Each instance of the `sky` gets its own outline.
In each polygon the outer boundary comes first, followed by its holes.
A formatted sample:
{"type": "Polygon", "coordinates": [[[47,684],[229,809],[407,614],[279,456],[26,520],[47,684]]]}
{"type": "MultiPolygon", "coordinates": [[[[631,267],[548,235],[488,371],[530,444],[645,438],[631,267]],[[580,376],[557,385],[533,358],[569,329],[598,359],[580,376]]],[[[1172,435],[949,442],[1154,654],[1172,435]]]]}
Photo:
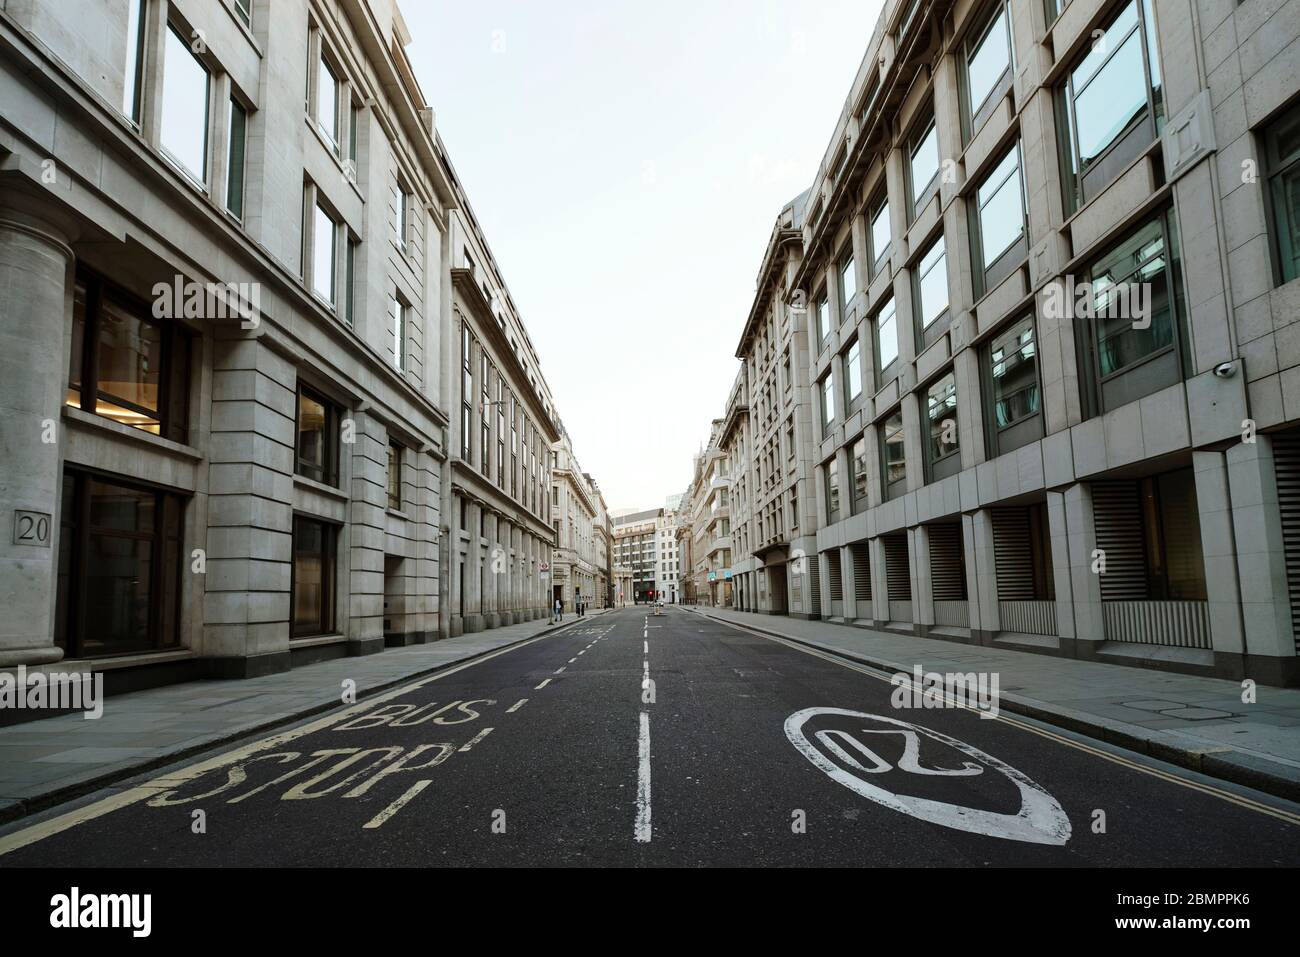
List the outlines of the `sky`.
{"type": "Polygon", "coordinates": [[[811,185],[879,15],[880,0],[464,0],[399,0],[414,42],[407,50],[439,130],[527,329],[580,465],[596,480],[610,509],[657,507],[690,484],[694,455],[707,440],[712,418],[720,417],[740,366],[734,354],[755,292],[756,278],[773,224],[783,206],[811,185]]]}

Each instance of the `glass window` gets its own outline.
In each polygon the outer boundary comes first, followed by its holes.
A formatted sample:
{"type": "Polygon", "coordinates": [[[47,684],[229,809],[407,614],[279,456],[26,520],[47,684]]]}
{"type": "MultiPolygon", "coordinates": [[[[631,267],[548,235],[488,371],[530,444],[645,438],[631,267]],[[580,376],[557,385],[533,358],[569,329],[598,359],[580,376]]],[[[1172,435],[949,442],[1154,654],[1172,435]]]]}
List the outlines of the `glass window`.
{"type": "Polygon", "coordinates": [[[1143,520],[1148,593],[1149,600],[1204,601],[1208,598],[1193,469],[1187,468],[1140,480],[1139,492],[1143,520]]]}
{"type": "Polygon", "coordinates": [[[957,397],[954,373],[949,372],[934,383],[927,391],[928,441],[928,450],[931,464],[957,452],[959,447],[956,414],[957,397]]]}
{"type": "Polygon", "coordinates": [[[822,396],[823,428],[824,432],[829,429],[835,418],[835,408],[833,374],[828,374],[822,381],[822,396]]]}
{"type": "Polygon", "coordinates": [[[252,0],[233,0],[237,14],[245,26],[251,26],[252,16],[252,10],[251,8],[252,0]]]}
{"type": "Polygon", "coordinates": [[[1268,189],[1272,205],[1272,218],[1282,283],[1300,278],[1300,107],[1294,107],[1270,126],[1265,135],[1268,166],[1268,189]]]}
{"type": "Polygon", "coordinates": [[[829,316],[829,308],[828,299],[824,291],[819,297],[817,307],[817,324],[818,342],[819,344],[826,339],[830,329],[829,316]]]}
{"type": "Polygon", "coordinates": [[[233,98],[230,102],[229,117],[229,138],[226,207],[235,218],[242,220],[243,213],[247,111],[233,98]]]}
{"type": "Polygon", "coordinates": [[[922,257],[916,269],[918,298],[917,309],[922,329],[927,328],[948,310],[949,300],[945,244],[942,234],[922,257]]]}
{"type": "Polygon", "coordinates": [[[186,439],[190,369],[190,341],[188,331],[172,320],[155,321],[147,305],[109,288],[96,275],[80,275],[74,289],[72,343],[66,404],[181,443],[186,439]]]}
{"type": "Polygon", "coordinates": [[[345,312],[344,317],[346,322],[350,325],[354,324],[356,309],[356,287],[355,280],[356,254],[359,243],[349,237],[346,247],[345,276],[345,293],[344,300],[345,312]]]}
{"type": "Polygon", "coordinates": [[[845,356],[845,373],[847,384],[847,400],[850,405],[861,396],[862,392],[861,357],[860,352],[860,342],[855,340],[845,356]]]}
{"type": "Polygon", "coordinates": [[[336,407],[326,399],[305,386],[301,386],[298,394],[297,431],[297,474],[325,484],[338,486],[337,468],[338,418],[336,407]]]}
{"type": "Polygon", "coordinates": [[[889,250],[891,243],[891,224],[887,197],[882,197],[872,216],[871,225],[871,256],[874,264],[878,265],[883,255],[889,250]]]}
{"type": "Polygon", "coordinates": [[[335,302],[336,256],[336,224],[332,217],[318,204],[314,207],[313,256],[312,286],[315,293],[333,306],[335,302]]]}
{"type": "Polygon", "coordinates": [[[1005,5],[1000,2],[996,15],[983,32],[969,45],[967,53],[967,81],[970,116],[975,116],[1011,66],[1011,44],[1005,5]]]}
{"type": "Polygon", "coordinates": [[[914,204],[920,200],[939,171],[940,157],[936,126],[932,118],[919,137],[914,141],[911,151],[911,160],[910,167],[912,192],[911,197],[914,204]]]}
{"type": "Polygon", "coordinates": [[[833,458],[828,461],[825,469],[827,502],[828,506],[828,521],[836,521],[840,506],[839,497],[838,458],[833,458]]]}
{"type": "Polygon", "coordinates": [[[1000,430],[1015,424],[1037,413],[1040,405],[1033,317],[1027,316],[991,339],[988,355],[995,427],[1000,430]]]}
{"type": "Polygon", "coordinates": [[[387,471],[387,488],[388,508],[400,511],[402,506],[402,469],[404,448],[399,443],[390,441],[388,448],[387,471]]]}
{"type": "Polygon", "coordinates": [[[196,182],[206,185],[208,169],[207,163],[209,91],[210,75],[175,28],[168,28],[165,42],[165,81],[162,85],[162,109],[160,142],[166,153],[196,182]]]}
{"type": "Polygon", "coordinates": [[[143,70],[144,28],[143,8],[145,0],[128,0],[127,6],[124,83],[122,105],[122,112],[134,122],[139,123],[141,116],[141,83],[143,70]]]}
{"type": "Polygon", "coordinates": [[[390,332],[392,339],[391,343],[394,367],[399,371],[404,370],[405,354],[406,320],[407,306],[399,299],[395,297],[390,302],[390,332]]]}
{"type": "Polygon", "coordinates": [[[1099,260],[1089,271],[1092,292],[1091,307],[1099,373],[1103,378],[1130,367],[1174,344],[1175,318],[1171,303],[1167,256],[1162,218],[1146,224],[1099,260]]]}
{"type": "Polygon", "coordinates": [[[395,222],[395,233],[398,244],[404,248],[407,244],[409,235],[409,208],[411,201],[411,195],[399,187],[397,201],[397,208],[395,222]]]}
{"type": "MultiPolygon", "coordinates": [[[[1143,116],[1151,116],[1149,135],[1125,150],[1120,160],[1128,161],[1158,134],[1163,120],[1163,100],[1151,0],[1131,0],[1093,41],[1088,51],[1070,73],[1064,86],[1065,116],[1069,126],[1070,189],[1067,196],[1072,207],[1080,198],[1080,179],[1143,116]]],[[[1088,184],[1086,199],[1097,192],[1104,183],[1088,184]]]]}
{"type": "Polygon", "coordinates": [[[334,631],[334,600],[336,576],[335,550],[337,527],[317,520],[295,516],[293,523],[293,617],[291,635],[295,638],[328,634],[334,631]]]}
{"type": "Polygon", "coordinates": [[[1025,219],[1020,176],[1018,146],[1014,146],[977,190],[978,215],[983,263],[985,269],[1024,234],[1025,219]]]}
{"type": "Polygon", "coordinates": [[[841,307],[841,320],[842,322],[857,292],[855,262],[851,251],[847,251],[841,261],[839,273],[840,277],[841,307]]]}
{"type": "Polygon", "coordinates": [[[316,117],[319,129],[327,136],[337,153],[339,138],[338,118],[339,100],[339,82],[330,66],[322,56],[318,63],[317,82],[317,104],[316,117]]]}
{"type": "Polygon", "coordinates": [[[355,166],[358,160],[359,143],[358,143],[359,107],[350,100],[349,110],[348,158],[352,162],[355,174],[355,166]]]}
{"type": "Polygon", "coordinates": [[[866,438],[862,435],[853,444],[851,450],[851,463],[853,479],[854,511],[858,512],[867,503],[868,490],[866,438]]]}
{"type": "Polygon", "coordinates": [[[56,642],[70,658],[121,654],[175,647],[179,642],[179,610],[181,582],[183,500],[176,495],[69,471],[63,481],[56,631],[56,642]]]}
{"type": "Polygon", "coordinates": [[[881,429],[881,443],[885,482],[890,498],[901,490],[900,485],[906,480],[906,462],[902,412],[899,408],[886,418],[881,429]]]}
{"type": "Polygon", "coordinates": [[[876,317],[877,353],[880,371],[886,370],[899,355],[899,348],[897,327],[895,311],[895,303],[892,298],[885,302],[876,317]]]}

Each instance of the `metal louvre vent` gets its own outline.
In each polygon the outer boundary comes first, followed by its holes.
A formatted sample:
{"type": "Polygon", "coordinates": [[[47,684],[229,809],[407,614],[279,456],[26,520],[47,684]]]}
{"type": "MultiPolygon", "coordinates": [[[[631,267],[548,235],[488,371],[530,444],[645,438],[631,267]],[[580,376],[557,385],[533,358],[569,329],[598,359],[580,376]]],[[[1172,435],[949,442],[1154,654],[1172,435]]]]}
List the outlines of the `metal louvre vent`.
{"type": "Polygon", "coordinates": [[[886,561],[886,573],[889,601],[910,601],[911,597],[907,539],[905,534],[891,534],[882,537],[886,561]]]}
{"type": "MultiPolygon", "coordinates": [[[[854,572],[854,591],[856,601],[860,603],[871,601],[872,597],[870,571],[869,546],[865,544],[850,545],[854,572]]],[[[859,615],[863,615],[863,610],[860,606],[859,615]]]]}
{"type": "Polygon", "coordinates": [[[1092,483],[1093,514],[1097,548],[1104,552],[1105,573],[1100,576],[1101,601],[1134,601],[1148,598],[1143,522],[1137,482],[1133,481],[1107,481],[1092,483]]]}
{"type": "Polygon", "coordinates": [[[1012,601],[1031,600],[1035,598],[1029,518],[1025,508],[1004,508],[991,511],[998,597],[1000,601],[1012,601]]]}
{"type": "Polygon", "coordinates": [[[826,557],[828,588],[831,601],[841,601],[843,597],[842,571],[840,550],[837,548],[829,550],[825,553],[826,557]]]}
{"type": "Polygon", "coordinates": [[[933,598],[937,601],[959,601],[967,599],[962,532],[961,526],[955,522],[928,526],[928,531],[933,598]]]}
{"type": "Polygon", "coordinates": [[[1293,430],[1273,436],[1275,468],[1292,622],[1297,652],[1300,653],[1300,431],[1293,430]]]}

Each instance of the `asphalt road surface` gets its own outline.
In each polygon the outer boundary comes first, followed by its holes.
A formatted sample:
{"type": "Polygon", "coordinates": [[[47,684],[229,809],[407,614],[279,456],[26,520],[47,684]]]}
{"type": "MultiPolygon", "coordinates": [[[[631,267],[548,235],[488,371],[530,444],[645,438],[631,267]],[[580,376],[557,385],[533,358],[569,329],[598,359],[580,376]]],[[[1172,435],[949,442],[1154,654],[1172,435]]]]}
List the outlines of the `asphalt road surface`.
{"type": "Polygon", "coordinates": [[[699,865],[926,866],[1294,866],[1300,859],[1300,807],[1010,715],[990,719],[966,708],[895,708],[886,675],[673,608],[649,618],[640,607],[579,620],[569,628],[418,681],[264,738],[235,745],[12,825],[0,834],[0,866],[699,865]]]}

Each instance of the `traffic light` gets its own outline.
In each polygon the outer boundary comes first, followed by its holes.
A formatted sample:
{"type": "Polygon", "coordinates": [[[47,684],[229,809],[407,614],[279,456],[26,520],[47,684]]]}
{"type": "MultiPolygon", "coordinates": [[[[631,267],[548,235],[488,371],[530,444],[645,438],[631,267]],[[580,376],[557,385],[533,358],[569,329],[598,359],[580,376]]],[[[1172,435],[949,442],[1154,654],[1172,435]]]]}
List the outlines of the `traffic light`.
{"type": "Polygon", "coordinates": [[[652,590],[648,590],[647,595],[648,599],[653,601],[655,597],[655,592],[652,590]]]}

